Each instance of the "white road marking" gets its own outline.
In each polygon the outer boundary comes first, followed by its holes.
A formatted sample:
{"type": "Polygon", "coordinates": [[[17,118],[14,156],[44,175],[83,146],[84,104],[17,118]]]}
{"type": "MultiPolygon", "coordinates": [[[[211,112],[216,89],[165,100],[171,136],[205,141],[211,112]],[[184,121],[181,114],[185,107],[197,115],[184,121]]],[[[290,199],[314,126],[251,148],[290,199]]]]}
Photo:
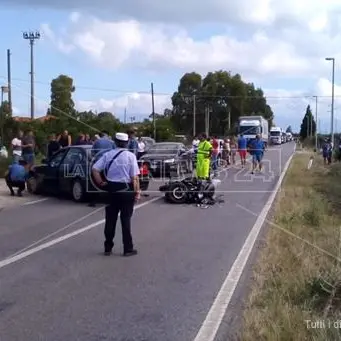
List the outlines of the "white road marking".
{"type": "Polygon", "coordinates": [[[32,201],[27,202],[21,205],[24,206],[31,205],[42,202],[49,200],[51,198],[43,198],[41,199],[40,199],[32,201]]]}
{"type": "Polygon", "coordinates": [[[237,286],[258,236],[266,218],[279,190],[294,154],[292,154],[285,165],[282,173],[280,176],[275,188],[257,219],[242,247],[230,270],[225,279],[223,284],[216,297],[199,331],[194,340],[195,341],[214,341],[219,328],[228,308],[234,292],[237,286]]]}
{"type": "Polygon", "coordinates": [[[26,250],[30,249],[40,243],[62,232],[76,224],[88,218],[98,212],[104,209],[104,206],[103,206],[74,221],[73,221],[67,225],[51,233],[36,241],[22,249],[18,251],[6,258],[10,258],[15,256],[21,253],[26,251],[26,250]]]}
{"type": "MultiPolygon", "coordinates": [[[[62,236],[40,245],[36,247],[4,260],[0,261],[0,269],[1,269],[11,264],[15,263],[32,255],[38,252],[43,250],[76,236],[88,231],[97,226],[101,225],[105,222],[105,218],[92,224],[86,226],[82,228],[68,234],[62,236]]],[[[155,201],[160,200],[160,197],[157,197],[135,206],[135,210],[143,207],[155,201]]]]}

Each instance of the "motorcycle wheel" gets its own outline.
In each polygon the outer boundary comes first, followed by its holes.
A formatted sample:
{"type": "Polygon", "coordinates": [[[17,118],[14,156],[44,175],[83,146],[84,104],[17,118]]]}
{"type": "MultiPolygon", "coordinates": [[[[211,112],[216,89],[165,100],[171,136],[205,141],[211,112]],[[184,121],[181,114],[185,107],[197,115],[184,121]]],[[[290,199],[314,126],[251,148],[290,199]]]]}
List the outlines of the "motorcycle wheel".
{"type": "Polygon", "coordinates": [[[188,195],[187,194],[187,187],[183,184],[180,182],[175,182],[177,183],[170,184],[168,189],[165,195],[166,200],[170,203],[177,204],[184,204],[187,200],[188,195]]]}
{"type": "Polygon", "coordinates": [[[213,198],[215,194],[215,188],[213,184],[211,183],[207,184],[207,185],[204,190],[204,197],[211,199],[213,199],[213,198]]]}

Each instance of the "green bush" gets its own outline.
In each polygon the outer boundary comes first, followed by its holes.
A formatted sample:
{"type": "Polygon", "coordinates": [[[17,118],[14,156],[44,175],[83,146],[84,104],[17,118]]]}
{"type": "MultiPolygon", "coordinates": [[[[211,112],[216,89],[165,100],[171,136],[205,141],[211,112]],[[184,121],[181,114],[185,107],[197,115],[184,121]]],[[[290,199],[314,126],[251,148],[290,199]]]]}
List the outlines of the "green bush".
{"type": "Polygon", "coordinates": [[[0,157],[0,178],[3,178],[5,176],[5,172],[7,171],[9,166],[12,162],[12,158],[10,157],[6,158],[0,157]]]}

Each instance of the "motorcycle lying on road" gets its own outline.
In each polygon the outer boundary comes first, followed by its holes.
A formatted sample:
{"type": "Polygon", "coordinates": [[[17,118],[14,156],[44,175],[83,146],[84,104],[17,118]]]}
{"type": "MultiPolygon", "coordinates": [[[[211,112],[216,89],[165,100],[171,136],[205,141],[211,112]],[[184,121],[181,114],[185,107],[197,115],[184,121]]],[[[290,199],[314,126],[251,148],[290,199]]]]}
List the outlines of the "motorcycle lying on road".
{"type": "Polygon", "coordinates": [[[216,202],[215,197],[216,188],[217,188],[221,181],[218,179],[211,179],[206,181],[198,179],[194,177],[189,177],[182,180],[176,180],[170,179],[168,183],[159,187],[160,191],[165,193],[165,198],[167,202],[174,204],[183,204],[187,203],[200,204],[204,203],[209,205],[213,205],[216,202]]]}

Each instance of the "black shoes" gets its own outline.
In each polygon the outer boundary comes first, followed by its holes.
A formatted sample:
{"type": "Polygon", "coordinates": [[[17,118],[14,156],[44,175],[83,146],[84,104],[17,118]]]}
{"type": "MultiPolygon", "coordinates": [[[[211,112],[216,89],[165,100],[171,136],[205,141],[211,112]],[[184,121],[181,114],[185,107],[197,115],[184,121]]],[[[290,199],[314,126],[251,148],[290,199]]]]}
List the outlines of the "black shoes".
{"type": "Polygon", "coordinates": [[[133,249],[132,250],[126,251],[124,251],[123,255],[124,257],[128,257],[133,256],[138,254],[137,250],[133,249]]]}
{"type": "Polygon", "coordinates": [[[110,256],[112,254],[112,250],[105,250],[104,253],[105,256],[110,256]]]}
{"type": "MultiPolygon", "coordinates": [[[[128,257],[133,256],[138,254],[138,253],[136,249],[130,249],[132,250],[124,251],[123,255],[124,257],[128,257]]],[[[112,255],[112,249],[107,249],[105,248],[104,252],[104,256],[108,256],[112,255]]]]}

